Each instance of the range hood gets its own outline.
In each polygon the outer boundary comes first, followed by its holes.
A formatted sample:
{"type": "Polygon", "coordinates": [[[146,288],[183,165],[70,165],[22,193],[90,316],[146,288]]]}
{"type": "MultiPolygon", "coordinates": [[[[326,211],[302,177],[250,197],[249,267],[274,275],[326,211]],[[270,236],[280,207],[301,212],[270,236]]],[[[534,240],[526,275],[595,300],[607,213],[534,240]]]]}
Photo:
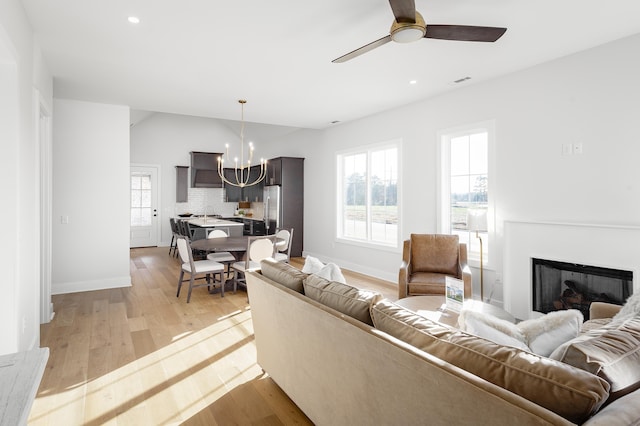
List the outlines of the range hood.
{"type": "Polygon", "coordinates": [[[223,184],[217,170],[217,160],[222,154],[218,153],[200,152],[191,151],[191,188],[222,188],[223,184]]]}

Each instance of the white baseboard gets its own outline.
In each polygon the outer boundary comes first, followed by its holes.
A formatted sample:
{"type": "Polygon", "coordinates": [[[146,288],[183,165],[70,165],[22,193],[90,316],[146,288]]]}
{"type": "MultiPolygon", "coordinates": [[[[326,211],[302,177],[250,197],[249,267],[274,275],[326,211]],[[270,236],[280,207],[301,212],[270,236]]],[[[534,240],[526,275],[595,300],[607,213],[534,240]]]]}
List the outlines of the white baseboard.
{"type": "Polygon", "coordinates": [[[335,264],[342,268],[376,278],[388,281],[397,285],[398,277],[398,273],[390,273],[386,271],[368,267],[350,262],[346,262],[342,259],[336,259],[328,257],[322,254],[317,254],[310,252],[303,251],[303,256],[310,255],[317,258],[326,264],[330,262],[335,264]]]}
{"type": "Polygon", "coordinates": [[[122,277],[115,277],[106,279],[98,280],[83,281],[60,283],[52,283],[52,295],[89,291],[109,289],[114,288],[131,287],[131,276],[124,276],[122,277]]]}

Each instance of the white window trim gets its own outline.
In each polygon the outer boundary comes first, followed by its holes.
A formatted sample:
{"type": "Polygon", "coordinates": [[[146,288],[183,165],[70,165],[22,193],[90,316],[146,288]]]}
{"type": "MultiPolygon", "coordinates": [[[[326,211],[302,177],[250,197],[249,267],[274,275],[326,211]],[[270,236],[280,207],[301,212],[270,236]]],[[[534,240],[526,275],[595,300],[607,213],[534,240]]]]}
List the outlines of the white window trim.
{"type": "MultiPolygon", "coordinates": [[[[470,133],[486,131],[488,135],[488,183],[487,187],[489,195],[487,215],[488,229],[487,233],[488,245],[491,249],[489,257],[486,252],[483,261],[483,267],[490,270],[493,266],[497,255],[495,214],[496,198],[496,181],[497,177],[495,156],[496,150],[496,131],[495,120],[490,120],[439,130],[437,134],[437,161],[437,228],[439,233],[451,234],[451,227],[449,222],[450,214],[450,200],[443,202],[444,194],[449,193],[450,183],[450,173],[443,173],[449,170],[450,158],[449,142],[453,138],[470,133]]],[[[479,254],[468,252],[468,262],[471,267],[480,267],[480,259],[479,254]]]]}
{"type": "Polygon", "coordinates": [[[335,242],[361,247],[374,248],[378,250],[400,253],[402,249],[402,182],[403,158],[402,139],[393,139],[388,141],[358,146],[334,152],[335,169],[334,174],[336,193],[334,215],[335,221],[334,228],[335,242]],[[342,218],[342,195],[341,180],[337,177],[342,175],[342,165],[339,160],[341,156],[369,151],[377,150],[394,146],[397,150],[398,167],[397,183],[398,229],[395,246],[371,241],[366,241],[348,238],[341,236],[342,218]]]}

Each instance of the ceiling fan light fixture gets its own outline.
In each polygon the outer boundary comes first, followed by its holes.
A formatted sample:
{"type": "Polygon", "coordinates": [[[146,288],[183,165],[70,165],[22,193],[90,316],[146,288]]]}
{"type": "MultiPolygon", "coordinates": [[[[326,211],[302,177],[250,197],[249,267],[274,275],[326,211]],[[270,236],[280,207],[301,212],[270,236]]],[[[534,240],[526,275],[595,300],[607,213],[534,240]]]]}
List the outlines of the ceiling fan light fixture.
{"type": "Polygon", "coordinates": [[[403,43],[407,43],[416,41],[424,37],[425,32],[419,28],[409,27],[404,27],[391,34],[392,40],[396,42],[403,43]]]}
{"type": "Polygon", "coordinates": [[[390,34],[393,41],[401,43],[407,43],[416,41],[424,37],[426,33],[426,25],[422,16],[416,11],[415,22],[398,22],[394,20],[390,30],[390,34]]]}

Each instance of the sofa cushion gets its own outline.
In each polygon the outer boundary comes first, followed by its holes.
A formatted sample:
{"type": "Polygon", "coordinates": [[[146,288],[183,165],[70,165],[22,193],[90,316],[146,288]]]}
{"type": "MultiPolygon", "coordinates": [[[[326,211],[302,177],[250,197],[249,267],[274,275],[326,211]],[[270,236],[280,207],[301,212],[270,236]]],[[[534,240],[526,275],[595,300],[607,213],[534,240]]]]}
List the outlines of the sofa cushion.
{"type": "Polygon", "coordinates": [[[304,295],[303,280],[309,275],[304,273],[287,263],[277,261],[272,258],[268,258],[261,261],[261,271],[262,275],[304,295]]]}
{"type": "Polygon", "coordinates": [[[321,277],[311,274],[303,281],[305,295],[314,300],[347,315],[370,325],[373,325],[370,313],[370,307],[383,297],[375,291],[362,290],[345,284],[327,280],[321,277]]]}
{"type": "Polygon", "coordinates": [[[575,423],[582,423],[598,410],[608,397],[609,384],[603,379],[592,374],[565,364],[512,347],[503,346],[487,340],[429,320],[386,300],[382,300],[372,307],[372,317],[376,328],[410,344],[441,359],[542,406],[575,423]]]}
{"type": "Polygon", "coordinates": [[[421,234],[411,234],[411,261],[412,273],[419,272],[429,272],[445,274],[457,276],[459,272],[459,239],[457,235],[421,234]]]}
{"type": "Polygon", "coordinates": [[[611,400],[615,399],[628,393],[640,388],[640,315],[620,321],[613,321],[600,329],[591,330],[563,345],[551,354],[551,358],[556,359],[604,378],[611,386],[611,400]]]}

